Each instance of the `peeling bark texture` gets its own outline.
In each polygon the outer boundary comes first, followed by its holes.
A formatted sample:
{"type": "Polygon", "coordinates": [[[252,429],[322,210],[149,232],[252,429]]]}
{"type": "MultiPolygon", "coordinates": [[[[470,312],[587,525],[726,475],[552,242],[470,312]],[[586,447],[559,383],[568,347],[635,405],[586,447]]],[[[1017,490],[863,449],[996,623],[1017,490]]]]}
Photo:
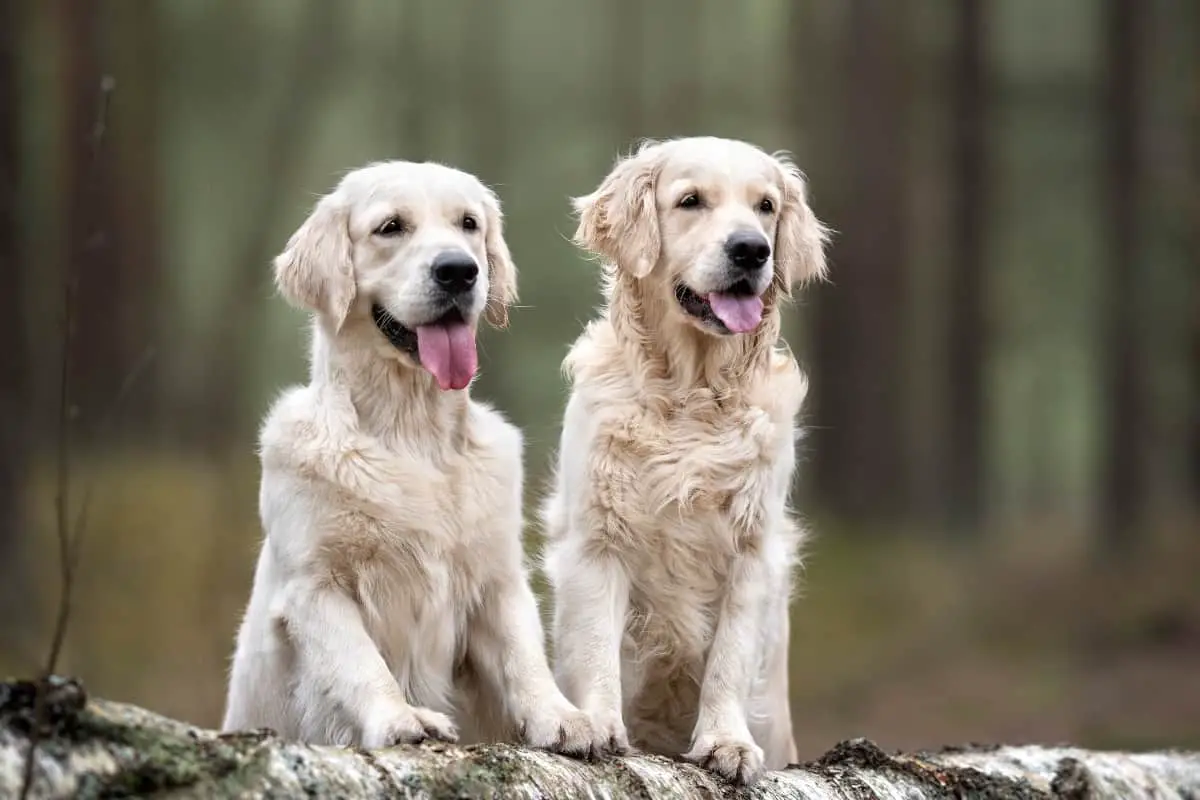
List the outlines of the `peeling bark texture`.
{"type": "MultiPolygon", "coordinates": [[[[1160,798],[1200,798],[1200,754],[1179,752],[1131,753],[1095,752],[1066,747],[974,746],[908,755],[889,755],[864,738],[840,743],[817,761],[769,773],[748,790],[740,790],[691,765],[659,757],[639,756],[588,763],[508,745],[462,747],[430,743],[371,752],[288,743],[264,731],[221,736],[129,705],[87,698],[81,685],[73,679],[51,678],[38,737],[31,798],[101,798],[158,795],[175,797],[528,798],[865,798],[920,800],[927,798],[1160,798]]],[[[19,797],[24,763],[34,727],[34,682],[0,683],[0,798],[19,797]]]]}

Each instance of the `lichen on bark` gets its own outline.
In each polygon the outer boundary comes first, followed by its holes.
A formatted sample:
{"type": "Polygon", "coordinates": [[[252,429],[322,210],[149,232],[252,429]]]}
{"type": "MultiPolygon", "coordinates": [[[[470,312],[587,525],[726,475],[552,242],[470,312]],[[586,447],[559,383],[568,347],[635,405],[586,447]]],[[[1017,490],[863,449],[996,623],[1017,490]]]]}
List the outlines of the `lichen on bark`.
{"type": "Polygon", "coordinates": [[[317,747],[283,740],[265,731],[226,734],[200,729],[130,705],[88,698],[79,681],[56,677],[45,683],[19,682],[0,683],[0,799],[20,795],[26,758],[35,743],[31,798],[108,798],[159,795],[200,798],[245,797],[446,798],[500,797],[545,798],[595,797],[618,798],[855,798],[1011,798],[1018,800],[1049,798],[1200,798],[1200,755],[1189,753],[1108,753],[1069,748],[997,746],[954,747],[931,753],[889,754],[865,738],[841,742],[816,761],[768,773],[750,789],[738,788],[691,764],[658,756],[635,756],[588,763],[507,744],[461,746],[433,743],[368,752],[349,748],[317,747]],[[46,691],[40,717],[36,712],[39,685],[46,691]]]}

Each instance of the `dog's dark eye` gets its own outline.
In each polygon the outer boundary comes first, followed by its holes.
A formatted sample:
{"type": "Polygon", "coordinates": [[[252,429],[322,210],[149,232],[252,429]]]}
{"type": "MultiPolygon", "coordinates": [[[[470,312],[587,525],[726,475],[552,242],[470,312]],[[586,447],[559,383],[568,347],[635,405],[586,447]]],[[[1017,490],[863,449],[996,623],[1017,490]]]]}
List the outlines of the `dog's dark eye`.
{"type": "Polygon", "coordinates": [[[761,213],[768,214],[773,213],[775,207],[773,201],[769,198],[763,198],[758,205],[758,209],[761,213]]]}
{"type": "Polygon", "coordinates": [[[381,236],[394,236],[399,235],[405,232],[405,226],[402,220],[398,217],[391,217],[374,230],[374,234],[381,236]]]}
{"type": "Polygon", "coordinates": [[[461,221],[462,228],[466,231],[474,231],[478,229],[478,222],[475,216],[471,214],[465,214],[461,221]]]}
{"type": "Polygon", "coordinates": [[[699,207],[701,204],[701,200],[698,194],[693,192],[686,195],[681,198],[678,203],[678,207],[686,209],[699,207]]]}

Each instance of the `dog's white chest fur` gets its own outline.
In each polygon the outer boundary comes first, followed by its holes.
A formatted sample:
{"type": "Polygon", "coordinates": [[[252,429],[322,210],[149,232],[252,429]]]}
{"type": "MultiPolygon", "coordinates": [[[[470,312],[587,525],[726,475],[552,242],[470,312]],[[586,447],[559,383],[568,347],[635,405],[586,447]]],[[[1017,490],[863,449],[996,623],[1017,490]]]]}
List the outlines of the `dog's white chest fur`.
{"type": "Polygon", "coordinates": [[[778,532],[764,523],[772,510],[771,471],[766,467],[791,440],[790,426],[781,430],[762,408],[742,406],[723,408],[711,401],[676,410],[667,418],[645,412],[626,426],[616,421],[609,432],[602,424],[600,438],[610,437],[617,450],[627,454],[627,493],[613,499],[613,514],[626,521],[633,536],[625,544],[625,555],[631,568],[630,606],[624,644],[627,721],[640,741],[673,749],[685,749],[695,721],[704,666],[733,558],[742,551],[759,549],[778,532]],[[645,698],[638,687],[652,687],[653,698],[645,698]],[[716,435],[694,436],[700,426],[716,435]]]}
{"type": "Polygon", "coordinates": [[[462,578],[474,571],[469,551],[443,547],[426,532],[418,531],[407,525],[359,519],[360,530],[376,524],[380,545],[370,562],[337,566],[359,599],[366,628],[396,680],[414,703],[451,714],[454,695],[454,669],[464,656],[465,634],[468,618],[478,603],[478,585],[462,578]],[[412,642],[421,642],[419,649],[413,647],[412,642]]]}
{"type": "MultiPolygon", "coordinates": [[[[333,585],[355,600],[365,631],[406,699],[413,704],[449,714],[463,701],[456,677],[464,657],[469,625],[505,551],[519,515],[521,434],[491,410],[474,403],[468,409],[463,442],[452,450],[422,452],[419,443],[408,445],[341,428],[338,417],[315,418],[311,409],[336,403],[328,398],[317,404],[310,396],[314,389],[305,386],[283,396],[270,413],[262,432],[263,479],[259,500],[264,521],[270,521],[239,646],[266,651],[262,667],[271,674],[281,667],[267,665],[295,655],[288,615],[294,613],[297,592],[333,585]]],[[[305,720],[280,711],[263,711],[273,725],[284,727],[283,733],[308,740],[353,741],[358,738],[349,721],[323,720],[324,730],[308,730],[305,720]]],[[[256,693],[269,705],[271,691],[256,686],[256,693]]],[[[280,695],[277,702],[286,709],[290,701],[280,695]]],[[[298,690],[319,692],[321,687],[304,686],[298,690]]],[[[331,627],[331,640],[343,633],[331,627]]]]}

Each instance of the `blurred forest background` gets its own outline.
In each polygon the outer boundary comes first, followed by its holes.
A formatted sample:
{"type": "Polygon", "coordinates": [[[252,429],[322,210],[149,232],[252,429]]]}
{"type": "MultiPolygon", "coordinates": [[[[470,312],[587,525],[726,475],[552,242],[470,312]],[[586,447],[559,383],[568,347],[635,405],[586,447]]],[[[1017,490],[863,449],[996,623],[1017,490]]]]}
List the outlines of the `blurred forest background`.
{"type": "Polygon", "coordinates": [[[975,740],[1070,741],[1096,746],[1200,745],[1200,2],[1186,0],[602,0],[0,0],[0,673],[34,674],[45,659],[60,586],[55,516],[64,283],[70,284],[69,512],[87,506],[62,670],[83,676],[93,691],[211,726],[220,721],[225,671],[258,548],[256,426],[275,393],[305,377],[306,321],[274,294],[268,263],[313,204],[348,169],[382,158],[439,159],[475,172],[501,193],[524,300],[507,333],[486,332],[476,395],[492,400],[526,431],[530,504],[542,488],[565,396],[557,365],[598,301],[596,268],[569,244],[568,196],[587,192],[638,138],[710,133],[793,151],[810,178],[816,212],[836,230],[830,283],[807,290],[788,314],[787,336],[813,378],[797,497],[816,534],[793,624],[793,705],[802,756],[812,758],[839,738],[868,734],[890,748],[975,740]]]}

